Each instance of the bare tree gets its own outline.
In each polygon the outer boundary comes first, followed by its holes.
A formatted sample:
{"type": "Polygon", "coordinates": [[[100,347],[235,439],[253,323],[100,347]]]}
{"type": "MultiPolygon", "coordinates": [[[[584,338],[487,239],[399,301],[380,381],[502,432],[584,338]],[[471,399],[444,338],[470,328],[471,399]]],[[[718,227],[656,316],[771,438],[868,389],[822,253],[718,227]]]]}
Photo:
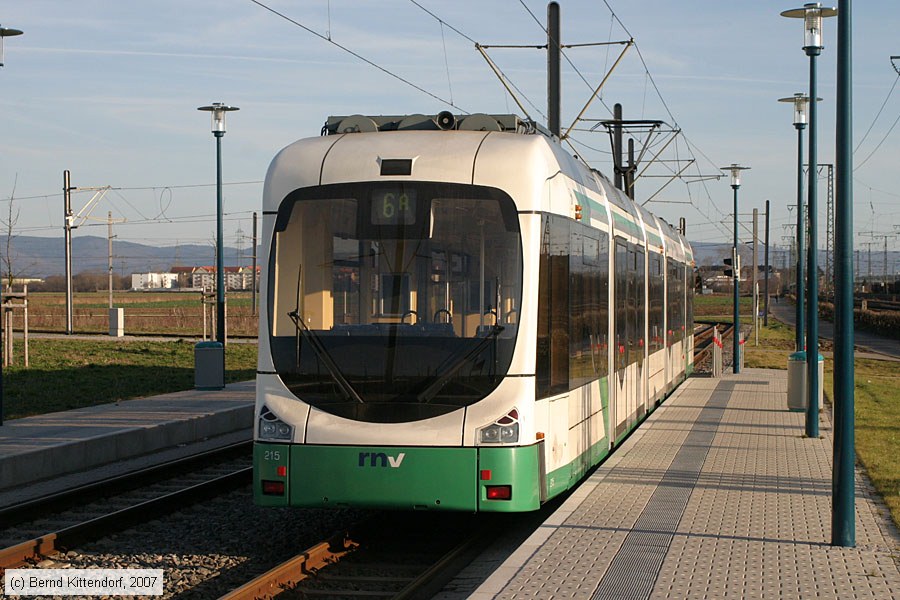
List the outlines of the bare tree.
{"type": "Polygon", "coordinates": [[[15,205],[15,196],[17,185],[17,173],[14,180],[12,193],[10,194],[7,215],[7,219],[0,218],[0,225],[6,233],[5,246],[5,255],[0,258],[0,271],[5,270],[5,273],[0,272],[0,281],[5,280],[5,289],[11,289],[13,282],[27,273],[29,269],[34,267],[35,263],[31,262],[23,267],[20,264],[17,271],[14,267],[14,260],[18,258],[18,254],[14,251],[14,239],[19,236],[14,234],[18,220],[20,211],[15,205]]]}
{"type": "Polygon", "coordinates": [[[17,184],[17,173],[13,185],[13,189],[10,195],[8,207],[8,215],[6,220],[0,220],[6,232],[6,246],[4,255],[2,258],[2,264],[5,268],[6,289],[11,289],[16,274],[13,268],[13,249],[14,229],[19,217],[19,211],[14,205],[14,200],[17,184]]]}

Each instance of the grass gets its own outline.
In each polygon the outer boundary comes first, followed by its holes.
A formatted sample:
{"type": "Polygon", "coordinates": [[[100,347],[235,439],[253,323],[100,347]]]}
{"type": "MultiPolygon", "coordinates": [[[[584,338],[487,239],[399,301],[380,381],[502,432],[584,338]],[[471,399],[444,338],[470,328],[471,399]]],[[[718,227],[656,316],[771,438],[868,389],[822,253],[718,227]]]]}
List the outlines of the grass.
{"type": "MultiPolygon", "coordinates": [[[[884,500],[889,509],[894,523],[900,526],[900,373],[899,362],[857,358],[854,363],[855,385],[854,403],[856,451],[858,461],[865,469],[872,483],[884,500]]],[[[760,329],[760,346],[752,346],[752,338],[746,343],[745,365],[751,367],[785,369],[787,365],[787,355],[794,350],[794,329],[770,318],[770,327],[760,329]]],[[[832,357],[826,356],[823,387],[827,402],[833,397],[834,366],[832,357]]]]}
{"type": "MultiPolygon", "coordinates": [[[[184,341],[145,341],[54,339],[32,339],[29,344],[30,368],[14,365],[4,370],[3,393],[5,420],[107,403],[133,398],[190,389],[194,388],[194,343],[184,341]]],[[[251,379],[255,376],[257,344],[232,344],[227,345],[225,382],[233,382],[251,379]]]]}
{"type": "MultiPolygon", "coordinates": [[[[713,294],[709,295],[694,295],[694,313],[695,319],[702,320],[714,320],[721,323],[731,323],[733,319],[733,296],[730,294],[713,294]]],[[[752,299],[748,296],[739,298],[739,312],[743,323],[745,319],[752,319],[752,299]]]]}

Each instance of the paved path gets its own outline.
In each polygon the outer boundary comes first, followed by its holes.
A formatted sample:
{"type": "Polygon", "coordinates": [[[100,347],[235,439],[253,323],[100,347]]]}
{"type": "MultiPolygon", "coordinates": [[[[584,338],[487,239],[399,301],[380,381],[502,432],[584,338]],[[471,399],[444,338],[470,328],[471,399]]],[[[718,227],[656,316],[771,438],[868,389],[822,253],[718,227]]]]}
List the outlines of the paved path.
{"type": "Polygon", "coordinates": [[[477,599],[560,598],[892,598],[900,594],[900,571],[896,557],[900,544],[900,535],[886,516],[886,510],[863,475],[857,472],[856,548],[830,546],[831,423],[823,413],[822,439],[803,438],[804,413],[786,411],[786,371],[748,369],[719,379],[692,378],[663,405],[470,597],[477,599]]]}

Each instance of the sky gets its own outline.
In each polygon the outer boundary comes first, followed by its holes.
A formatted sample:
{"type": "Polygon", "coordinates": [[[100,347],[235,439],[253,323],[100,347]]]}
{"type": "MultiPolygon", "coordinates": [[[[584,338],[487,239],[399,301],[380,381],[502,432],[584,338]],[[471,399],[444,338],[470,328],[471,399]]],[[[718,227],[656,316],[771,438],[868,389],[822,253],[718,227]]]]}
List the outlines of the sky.
{"type": "MultiPolygon", "coordinates": [[[[107,212],[112,211],[117,239],[163,246],[215,243],[215,141],[201,106],[220,101],[241,108],[229,114],[223,145],[225,245],[249,247],[253,211],[259,211],[266,168],[278,150],[298,139],[318,136],[328,115],[367,114],[522,113],[474,45],[544,45],[547,3],[525,0],[436,2],[432,0],[260,0],[43,1],[0,0],[0,26],[23,30],[25,35],[4,39],[4,67],[0,68],[0,219],[9,222],[11,203],[14,234],[59,237],[63,234],[63,170],[71,170],[73,211],[77,213],[92,199],[91,187],[112,186],[74,235],[107,236],[107,212]]],[[[797,139],[791,106],[776,100],[808,90],[809,60],[802,49],[802,21],[779,16],[802,2],[694,0],[561,0],[562,42],[572,44],[634,40],[572,136],[572,151],[609,176],[612,172],[608,135],[589,131],[619,101],[626,119],[662,120],[666,131],[681,130],[669,144],[668,132],[651,140],[649,156],[666,147],[636,185],[636,200],[673,223],[684,216],[691,241],[730,241],[733,191],[719,168],[735,162],[747,166],[739,193],[742,242],[750,240],[751,211],[771,202],[771,243],[784,244],[795,220],[797,139]],[[672,172],[685,168],[684,175],[657,193],[672,172]]],[[[857,248],[884,248],[881,234],[900,233],[900,130],[900,89],[890,56],[900,54],[900,1],[868,0],[853,3],[854,226],[857,248]]],[[[622,45],[572,47],[564,50],[562,124],[567,130],[622,50],[622,45]]],[[[530,117],[546,122],[546,59],[545,50],[491,48],[486,51],[513,85],[530,117]]],[[[837,18],[825,20],[825,49],[818,60],[819,163],[834,162],[837,18]]],[[[825,248],[825,180],[819,185],[819,246],[825,248]]],[[[900,249],[900,235],[888,239],[888,249],[900,249]]]]}

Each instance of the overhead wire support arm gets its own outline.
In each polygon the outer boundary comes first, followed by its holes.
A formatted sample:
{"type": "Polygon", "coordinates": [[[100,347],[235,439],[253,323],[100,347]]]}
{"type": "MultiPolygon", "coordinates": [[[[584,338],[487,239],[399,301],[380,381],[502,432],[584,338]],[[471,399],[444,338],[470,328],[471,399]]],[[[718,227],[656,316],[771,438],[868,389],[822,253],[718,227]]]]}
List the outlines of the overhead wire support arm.
{"type": "Polygon", "coordinates": [[[683,167],[676,173],[671,176],[668,181],[663,184],[657,191],[641,204],[641,206],[645,206],[648,203],[653,200],[653,198],[665,189],[671,182],[680,177],[683,172],[695,162],[694,159],[690,159],[684,167],[683,167]]]}
{"type": "MultiPolygon", "coordinates": [[[[563,139],[567,138],[575,126],[580,120],[593,102],[598,97],[601,90],[617,67],[627,52],[634,44],[634,38],[624,42],[619,42],[603,43],[602,45],[621,44],[625,45],[620,54],[617,58],[600,83],[595,89],[586,103],[569,127],[561,137],[563,139]]],[[[602,44],[582,44],[585,45],[600,45],[602,44]]]]}
{"type": "Polygon", "coordinates": [[[68,226],[72,229],[76,228],[85,223],[90,217],[90,215],[93,210],[111,188],[111,186],[105,186],[101,187],[80,187],[78,191],[95,191],[92,197],[77,214],[67,216],[68,226]]]}
{"type": "Polygon", "coordinates": [[[506,79],[498,68],[485,51],[486,46],[476,43],[475,47],[481,54],[507,91],[522,111],[528,120],[533,122],[534,120],[530,115],[518,98],[507,83],[506,79]]]}
{"type": "MultiPolygon", "coordinates": [[[[677,129],[672,132],[673,134],[653,156],[648,162],[646,166],[635,176],[635,182],[640,179],[647,170],[658,158],[678,136],[682,130],[677,129]]],[[[643,150],[637,162],[640,164],[640,159],[643,155],[643,150]]],[[[675,162],[681,162],[680,160],[675,162]]],[[[665,162],[664,160],[659,162],[665,162]]]]}

